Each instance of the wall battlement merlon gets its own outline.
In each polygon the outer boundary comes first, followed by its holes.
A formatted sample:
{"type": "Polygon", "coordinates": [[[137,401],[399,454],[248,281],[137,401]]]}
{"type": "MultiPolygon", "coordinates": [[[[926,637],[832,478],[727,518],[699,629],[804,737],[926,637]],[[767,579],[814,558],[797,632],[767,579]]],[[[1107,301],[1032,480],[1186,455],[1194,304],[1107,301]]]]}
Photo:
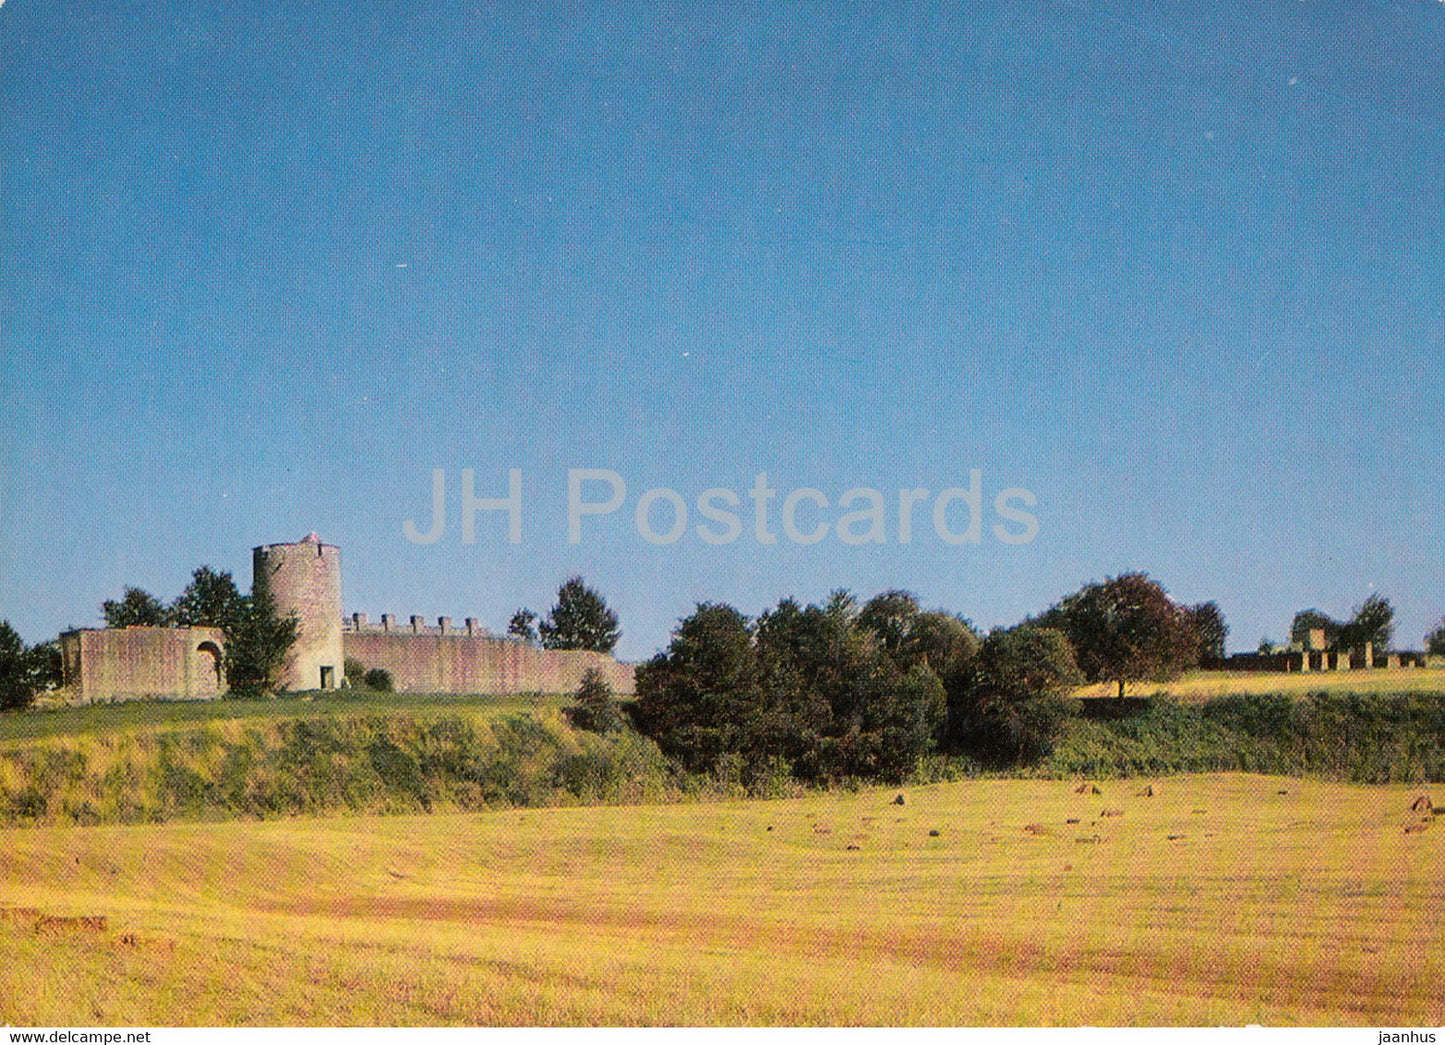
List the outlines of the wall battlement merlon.
{"type": "Polygon", "coordinates": [[[392,614],[382,614],[378,622],[371,622],[365,613],[353,613],[342,618],[343,632],[353,634],[376,634],[421,635],[456,637],[497,637],[476,618],[466,617],[458,625],[452,617],[446,616],[437,617],[434,625],[426,624],[426,618],[418,615],[402,617],[392,614]]]}

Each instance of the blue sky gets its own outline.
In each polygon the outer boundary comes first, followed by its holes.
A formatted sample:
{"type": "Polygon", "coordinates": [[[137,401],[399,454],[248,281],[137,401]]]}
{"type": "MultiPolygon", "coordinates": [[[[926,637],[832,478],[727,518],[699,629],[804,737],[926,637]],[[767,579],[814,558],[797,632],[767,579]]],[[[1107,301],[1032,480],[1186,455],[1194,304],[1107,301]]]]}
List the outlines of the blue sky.
{"type": "MultiPolygon", "coordinates": [[[[903,587],[986,626],[1011,623],[1092,579],[1144,569],[1183,601],[1218,600],[1238,649],[1285,635],[1293,611],[1311,605],[1341,616],[1373,591],[1390,597],[1407,647],[1445,612],[1445,323],[1444,4],[1405,2],[973,3],[957,8],[892,5],[636,5],[68,3],[10,0],[0,10],[0,611],[32,642],[99,619],[99,603],[132,583],[171,598],[201,562],[250,578],[250,547],[317,531],[343,548],[347,611],[479,617],[500,631],[517,605],[545,611],[560,580],[580,571],[621,613],[626,657],[647,657],[699,599],[756,612],[783,597],[903,587]],[[747,492],[760,472],[779,493],[817,488],[829,507],[803,502],[799,522],[838,524],[846,490],[878,488],[887,506],[883,544],[758,542],[747,492]],[[940,540],[923,501],[908,545],[899,540],[898,490],[963,487],[980,472],[985,525],[977,545],[940,540]],[[612,469],[627,483],[625,506],[567,539],[568,469],[612,469]],[[473,545],[460,542],[461,469],[474,469],[478,497],[504,494],[510,468],[523,472],[522,543],[509,544],[503,515],[480,513],[473,545]],[[681,540],[658,546],[640,536],[632,507],[650,487],[675,489],[691,515],[681,540]],[[738,493],[743,536],[719,547],[697,537],[696,497],[712,487],[738,493]],[[1039,533],[1025,545],[997,540],[992,498],[1006,487],[1030,491],[1039,533]],[[446,470],[451,528],[430,546],[407,541],[402,522],[429,523],[432,469],[446,470]]],[[[665,500],[648,525],[670,528],[665,500]]]]}

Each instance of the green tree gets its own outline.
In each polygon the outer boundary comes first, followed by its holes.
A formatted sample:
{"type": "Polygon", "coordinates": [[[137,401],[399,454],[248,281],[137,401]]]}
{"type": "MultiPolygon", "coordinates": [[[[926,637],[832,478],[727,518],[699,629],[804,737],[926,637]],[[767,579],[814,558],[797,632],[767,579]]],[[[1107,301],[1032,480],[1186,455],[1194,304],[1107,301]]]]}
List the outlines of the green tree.
{"type": "Polygon", "coordinates": [[[30,706],[38,694],[61,684],[61,656],[57,642],[50,641],[27,648],[18,634],[7,621],[0,620],[0,710],[19,710],[30,706]]]}
{"type": "Polygon", "coordinates": [[[617,614],[608,608],[602,596],[584,583],[581,576],[569,578],[559,589],[556,603],[539,626],[541,644],[545,649],[564,650],[588,650],[611,654],[620,637],[617,614]]]}
{"type": "Polygon", "coordinates": [[[1338,641],[1341,648],[1353,650],[1370,642],[1377,653],[1389,649],[1393,635],[1394,610],[1388,599],[1377,594],[1372,594],[1355,610],[1350,620],[1340,628],[1338,641]]]}
{"type": "Polygon", "coordinates": [[[61,686],[63,682],[63,665],[59,642],[52,640],[31,646],[27,651],[27,658],[30,677],[35,692],[44,692],[61,686]]]}
{"type": "Polygon", "coordinates": [[[1034,759],[1048,753],[1067,719],[1076,711],[1078,703],[1069,699],[1069,692],[1084,680],[1067,637],[1060,629],[1027,624],[993,631],[984,640],[966,672],[964,683],[951,697],[949,712],[950,732],[954,745],[968,748],[987,760],[999,762],[1034,759]]]}
{"type": "Polygon", "coordinates": [[[877,636],[885,651],[891,655],[900,656],[912,633],[921,611],[917,597],[907,591],[891,590],[875,596],[866,603],[858,615],[857,624],[877,636]]]}
{"type": "Polygon", "coordinates": [[[274,692],[279,671],[298,634],[299,620],[293,613],[283,618],[277,616],[269,596],[264,591],[250,597],[243,597],[234,623],[226,635],[225,659],[227,684],[230,691],[238,695],[253,696],[274,692]]]}
{"type": "Polygon", "coordinates": [[[980,647],[981,637],[970,622],[965,619],[941,610],[921,612],[916,619],[904,644],[900,665],[907,668],[920,663],[927,666],[946,684],[965,669],[980,647]]]}
{"type": "Polygon", "coordinates": [[[517,610],[510,619],[507,631],[508,635],[529,643],[537,643],[538,635],[535,624],[538,614],[525,607],[517,610]]]}
{"type": "Polygon", "coordinates": [[[888,711],[887,706],[869,707],[874,701],[891,702],[892,694],[880,688],[899,674],[886,653],[886,641],[870,628],[860,624],[861,614],[855,598],[842,589],[832,592],[825,603],[803,606],[787,598],[759,618],[757,626],[757,653],[766,699],[755,742],[766,757],[789,762],[798,777],[819,782],[850,774],[864,775],[871,745],[865,735],[877,728],[876,717],[888,711]],[[887,678],[879,677],[884,663],[888,662],[887,678]]]}
{"type": "Polygon", "coordinates": [[[751,623],[732,606],[704,602],[678,624],[668,648],[637,669],[635,682],[639,723],[644,733],[656,740],[662,750],[692,772],[716,772],[728,755],[749,749],[749,740],[758,734],[753,723],[762,707],[763,694],[751,623]]]}
{"type": "Polygon", "coordinates": [[[218,571],[203,565],[194,571],[191,582],[172,604],[169,613],[172,623],[183,626],[203,626],[219,628],[228,632],[234,629],[245,613],[245,600],[239,591],[229,571],[218,571]]]}
{"type": "Polygon", "coordinates": [[[1130,573],[1089,585],[1058,603],[1035,622],[1043,626],[1059,628],[1069,640],[1079,667],[1089,681],[1115,683],[1122,698],[1127,682],[1172,679],[1194,665],[1198,644],[1185,613],[1168,596],[1163,587],[1143,573],[1130,573]]]}
{"type": "Polygon", "coordinates": [[[966,620],[940,610],[924,611],[912,593],[894,590],[885,592],[869,600],[858,613],[856,625],[873,634],[898,667],[905,672],[914,666],[926,665],[941,679],[945,680],[958,671],[976,651],[980,640],[978,635],[966,620]]]}
{"type": "Polygon", "coordinates": [[[596,668],[588,668],[584,673],[576,696],[578,704],[573,721],[581,728],[592,732],[605,733],[619,731],[623,726],[623,717],[611,686],[596,668]]]}
{"type": "Polygon", "coordinates": [[[957,619],[927,619],[904,599],[896,600],[886,615],[887,603],[875,600],[867,617],[851,594],[839,590],[821,604],[802,606],[787,598],[753,622],[731,607],[705,604],[680,623],[667,650],[639,669],[637,680],[639,727],[692,772],[735,772],[745,785],[787,772],[804,780],[831,781],[848,777],[902,780],[937,743],[947,702],[944,685],[930,665],[929,656],[947,659],[965,628],[957,619]],[[890,633],[889,625],[901,622],[907,626],[890,633]],[[916,640],[920,647],[910,655],[909,643],[916,640]]]}
{"type": "Polygon", "coordinates": [[[18,710],[29,706],[34,701],[35,693],[31,669],[32,665],[25,646],[19,635],[7,621],[0,621],[0,710],[18,710]]]}
{"type": "Polygon", "coordinates": [[[1217,602],[1209,601],[1184,608],[1184,613],[1196,639],[1197,645],[1196,661],[1203,661],[1209,659],[1223,659],[1226,655],[1226,642],[1229,629],[1217,602]]]}
{"type": "Polygon", "coordinates": [[[117,628],[132,626],[165,626],[171,623],[169,611],[160,600],[142,589],[128,586],[124,590],[121,600],[105,600],[102,605],[102,614],[108,627],[117,628]]]}
{"type": "Polygon", "coordinates": [[[1424,638],[1425,651],[1432,655],[1445,655],[1445,618],[1442,618],[1437,624],[1424,638]]]}

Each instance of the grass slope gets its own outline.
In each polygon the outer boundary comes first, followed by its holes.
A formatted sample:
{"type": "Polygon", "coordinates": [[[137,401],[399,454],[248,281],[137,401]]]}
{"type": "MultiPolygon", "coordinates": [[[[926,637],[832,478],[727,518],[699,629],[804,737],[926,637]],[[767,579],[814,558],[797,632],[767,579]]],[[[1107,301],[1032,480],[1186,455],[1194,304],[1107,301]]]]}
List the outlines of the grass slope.
{"type": "Polygon", "coordinates": [[[1445,1019],[1445,877],[1445,822],[1407,811],[1414,791],[1225,774],[1154,781],[1150,798],[1139,781],[1081,794],[1064,781],[977,781],[909,789],[901,807],[893,789],[827,793],[786,800],[345,819],[0,830],[0,951],[0,1022],[45,1026],[191,1024],[1321,1024],[1437,1026],[1445,1019]],[[100,927],[37,919],[105,915],[100,927]]]}
{"type": "Polygon", "coordinates": [[[1116,717],[1108,701],[1085,702],[1085,716],[1069,721],[1052,755],[1023,771],[1045,776],[1125,776],[1230,770],[1313,776],[1364,783],[1445,781],[1445,697],[1438,694],[1365,694],[1327,692],[1304,695],[1258,694],[1219,697],[1203,703],[1182,703],[1171,698],[1147,698],[1128,702],[1116,717]]]}
{"type": "Polygon", "coordinates": [[[0,749],[0,823],[154,823],[176,819],[205,820],[324,814],[389,813],[656,799],[669,789],[672,771],[655,744],[631,731],[602,736],[573,729],[556,709],[509,715],[330,714],[214,721],[202,727],[125,731],[44,739],[0,749]]]}
{"type": "MultiPolygon", "coordinates": [[[[0,825],[137,823],[308,815],[421,812],[646,800],[737,790],[729,781],[689,777],[668,763],[654,743],[629,731],[603,736],[574,730],[556,708],[493,699],[364,697],[337,700],[118,706],[78,709],[57,721],[41,712],[32,737],[0,743],[0,825]]],[[[1197,705],[1167,698],[1085,701],[1083,714],[1068,721],[1051,755],[1031,765],[994,768],[1005,775],[1053,777],[1116,777],[1238,770],[1370,783],[1445,781],[1445,695],[1317,693],[1225,696],[1197,705]]],[[[914,779],[931,780],[986,775],[984,767],[966,756],[926,758],[914,779]]],[[[780,777],[761,793],[794,791],[798,786],[780,777]]],[[[10,716],[6,724],[26,725],[28,716],[10,716]]]]}
{"type": "Polygon", "coordinates": [[[321,717],[339,714],[366,715],[408,714],[414,716],[458,715],[493,717],[542,708],[557,708],[574,702],[574,696],[533,693],[505,695],[398,694],[353,690],[258,699],[227,699],[207,701],[144,701],[32,710],[20,713],[0,714],[0,749],[33,741],[60,737],[95,736],[123,732],[153,732],[220,723],[264,723],[288,719],[321,717]]]}

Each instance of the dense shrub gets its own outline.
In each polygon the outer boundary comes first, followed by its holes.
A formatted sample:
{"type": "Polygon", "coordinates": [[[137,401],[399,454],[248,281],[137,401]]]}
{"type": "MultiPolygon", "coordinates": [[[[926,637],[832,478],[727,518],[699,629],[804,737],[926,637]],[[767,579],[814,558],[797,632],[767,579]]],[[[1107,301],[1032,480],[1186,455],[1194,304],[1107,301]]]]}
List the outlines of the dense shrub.
{"type": "Polygon", "coordinates": [[[874,600],[861,615],[851,595],[836,591],[825,604],[802,607],[789,598],[753,622],[728,605],[703,604],[680,624],[668,649],[638,670],[638,726],[689,772],[705,773],[749,787],[785,773],[805,781],[828,782],[851,778],[902,780],[936,744],[945,708],[945,690],[931,663],[947,663],[966,639],[961,621],[956,628],[934,620],[919,628],[916,602],[891,592],[886,606],[874,600]]]}
{"type": "Polygon", "coordinates": [[[0,711],[19,710],[29,707],[38,694],[59,685],[61,681],[61,658],[58,645],[52,642],[27,647],[8,622],[0,619],[0,711]]]}
{"type": "Polygon", "coordinates": [[[1055,628],[1023,625],[1009,629],[996,629],[985,640],[953,688],[949,701],[949,730],[952,747],[970,752],[987,763],[1000,764],[1033,761],[1049,752],[1068,719],[1077,712],[1077,702],[1068,699],[1069,692],[1083,679],[1066,636],[1055,628]]]}
{"type": "Polygon", "coordinates": [[[388,670],[380,668],[374,668],[366,671],[362,677],[363,684],[366,689],[378,692],[388,693],[393,692],[394,687],[392,675],[388,670]]]}
{"type": "Polygon", "coordinates": [[[596,668],[588,668],[584,673],[576,698],[578,702],[572,716],[574,725],[591,732],[604,733],[614,732],[624,727],[623,715],[610,685],[596,668]]]}

